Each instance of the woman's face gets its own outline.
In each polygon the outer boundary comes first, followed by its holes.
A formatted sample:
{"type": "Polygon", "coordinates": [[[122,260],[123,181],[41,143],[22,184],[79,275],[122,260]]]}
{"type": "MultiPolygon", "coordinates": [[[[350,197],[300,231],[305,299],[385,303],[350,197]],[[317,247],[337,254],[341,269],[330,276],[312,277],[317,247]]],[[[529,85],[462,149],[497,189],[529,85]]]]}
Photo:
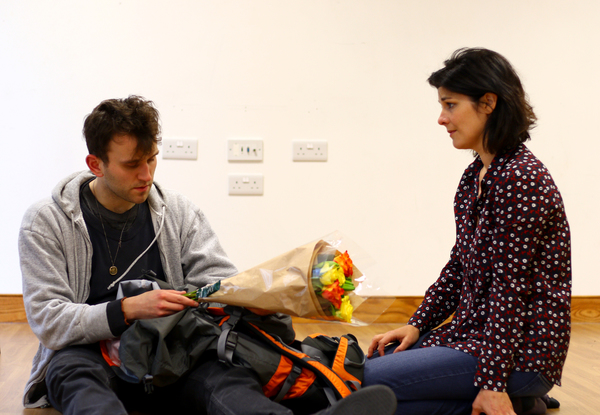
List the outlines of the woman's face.
{"type": "Polygon", "coordinates": [[[458,149],[468,149],[473,150],[481,155],[484,150],[483,145],[483,132],[490,112],[484,102],[474,103],[469,96],[453,92],[441,86],[438,90],[438,95],[442,110],[438,122],[440,125],[445,126],[452,140],[454,147],[458,149]]]}

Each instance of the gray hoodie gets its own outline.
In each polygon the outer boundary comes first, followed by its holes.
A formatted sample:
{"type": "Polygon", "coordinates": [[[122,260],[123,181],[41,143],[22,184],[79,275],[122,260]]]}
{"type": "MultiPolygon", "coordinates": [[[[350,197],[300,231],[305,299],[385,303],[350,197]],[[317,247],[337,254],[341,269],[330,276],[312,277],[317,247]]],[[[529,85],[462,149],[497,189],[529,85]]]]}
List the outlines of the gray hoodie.
{"type": "MultiPolygon", "coordinates": [[[[29,324],[40,341],[38,351],[34,359],[30,378],[25,388],[24,407],[40,407],[48,404],[44,379],[48,365],[55,351],[71,345],[94,343],[112,337],[106,314],[106,304],[91,305],[85,304],[89,291],[89,284],[91,276],[92,246],[80,206],[80,186],[95,176],[88,171],[73,174],[60,182],[53,190],[52,197],[36,203],[27,210],[23,219],[19,236],[19,250],[22,274],[24,303],[29,324]]],[[[212,229],[201,211],[182,195],[165,190],[155,183],[151,190],[148,200],[162,262],[167,281],[173,286],[181,286],[187,283],[200,287],[237,273],[236,269],[226,255],[212,229]]]]}

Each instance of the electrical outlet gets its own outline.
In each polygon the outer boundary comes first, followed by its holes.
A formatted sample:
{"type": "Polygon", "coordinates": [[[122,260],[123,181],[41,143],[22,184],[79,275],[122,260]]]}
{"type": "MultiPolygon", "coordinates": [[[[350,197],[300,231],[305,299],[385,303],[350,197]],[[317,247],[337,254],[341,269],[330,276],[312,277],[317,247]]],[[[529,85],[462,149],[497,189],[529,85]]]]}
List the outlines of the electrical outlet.
{"type": "Polygon", "coordinates": [[[229,174],[229,183],[228,187],[229,191],[229,195],[263,195],[263,184],[264,182],[262,174],[229,174]]]}
{"type": "Polygon", "coordinates": [[[263,161],[263,140],[252,140],[232,139],[227,141],[228,149],[228,161],[263,161]]]}
{"type": "Polygon", "coordinates": [[[293,161],[327,161],[328,155],[328,145],[327,141],[321,140],[314,140],[310,141],[302,140],[292,140],[293,161]]]}
{"type": "Polygon", "coordinates": [[[198,145],[198,140],[194,138],[171,138],[162,140],[162,149],[163,159],[197,159],[198,153],[197,149],[198,145]]]}

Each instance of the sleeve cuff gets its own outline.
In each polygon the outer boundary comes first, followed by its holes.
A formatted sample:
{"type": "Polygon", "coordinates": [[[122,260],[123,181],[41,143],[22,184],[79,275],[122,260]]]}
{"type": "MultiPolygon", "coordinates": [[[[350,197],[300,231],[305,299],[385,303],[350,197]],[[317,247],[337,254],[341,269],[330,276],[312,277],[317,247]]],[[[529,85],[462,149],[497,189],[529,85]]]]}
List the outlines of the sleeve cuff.
{"type": "Polygon", "coordinates": [[[124,313],[123,313],[121,305],[121,299],[117,300],[111,301],[107,304],[106,310],[108,323],[112,334],[116,337],[119,337],[129,326],[125,319],[124,313]]]}
{"type": "Polygon", "coordinates": [[[507,392],[507,382],[511,370],[506,362],[492,362],[486,359],[480,359],[479,367],[475,375],[475,386],[478,387],[498,392],[507,392]]]}

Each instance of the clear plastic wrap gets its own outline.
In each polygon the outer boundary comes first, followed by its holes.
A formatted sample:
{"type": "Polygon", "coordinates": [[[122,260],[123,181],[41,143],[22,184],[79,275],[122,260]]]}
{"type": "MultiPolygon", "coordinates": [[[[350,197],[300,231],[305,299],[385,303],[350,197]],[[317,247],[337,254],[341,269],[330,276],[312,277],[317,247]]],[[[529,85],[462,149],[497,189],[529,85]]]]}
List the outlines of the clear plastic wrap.
{"type": "Polygon", "coordinates": [[[347,323],[356,325],[371,324],[392,304],[393,299],[384,297],[367,298],[360,295],[361,291],[368,286],[373,291],[373,284],[364,273],[361,263],[364,258],[365,268],[371,262],[366,254],[351,241],[339,232],[335,232],[327,236],[294,249],[232,277],[221,280],[213,287],[216,291],[203,299],[200,292],[187,295],[201,302],[214,302],[278,312],[304,318],[347,323]],[[340,269],[335,269],[337,265],[342,270],[343,278],[339,275],[340,269]],[[328,290],[338,292],[332,294],[324,293],[328,290]],[[339,287],[331,288],[335,283],[336,279],[339,287]],[[332,278],[330,270],[338,276],[332,278]],[[323,278],[329,272],[329,277],[323,278]]]}

